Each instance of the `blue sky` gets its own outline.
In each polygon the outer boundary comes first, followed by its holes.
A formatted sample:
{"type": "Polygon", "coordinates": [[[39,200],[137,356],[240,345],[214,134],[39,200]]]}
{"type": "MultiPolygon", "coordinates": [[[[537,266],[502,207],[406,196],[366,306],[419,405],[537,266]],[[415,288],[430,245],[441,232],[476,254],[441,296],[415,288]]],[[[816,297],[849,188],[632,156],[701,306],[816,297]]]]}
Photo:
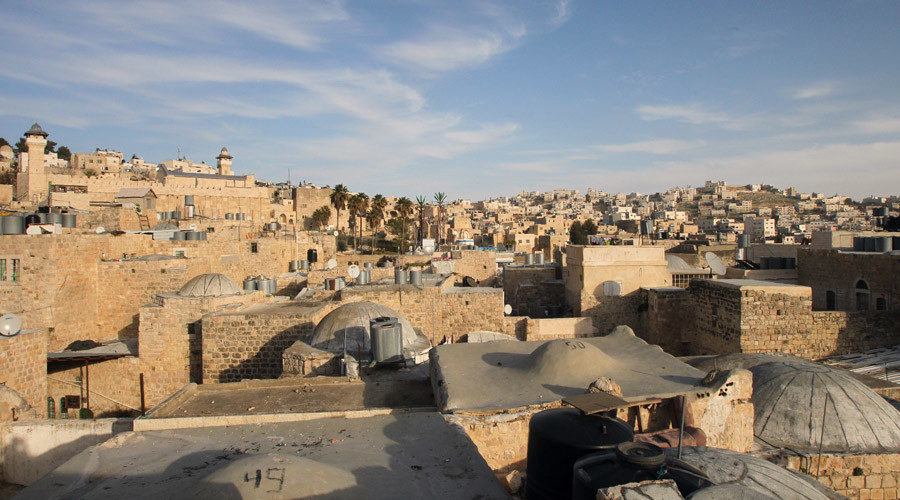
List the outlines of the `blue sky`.
{"type": "Polygon", "coordinates": [[[344,183],[353,190],[392,195],[446,192],[452,198],[477,198],[562,187],[647,192],[719,178],[737,184],[761,182],[853,196],[900,194],[900,2],[740,2],[472,1],[300,2],[3,2],[0,6],[0,135],[13,142],[35,121],[75,152],[111,148],[155,162],[173,158],[178,148],[192,160],[211,162],[224,144],[235,157],[234,170],[272,181],[303,179],[321,185],[344,183]]]}

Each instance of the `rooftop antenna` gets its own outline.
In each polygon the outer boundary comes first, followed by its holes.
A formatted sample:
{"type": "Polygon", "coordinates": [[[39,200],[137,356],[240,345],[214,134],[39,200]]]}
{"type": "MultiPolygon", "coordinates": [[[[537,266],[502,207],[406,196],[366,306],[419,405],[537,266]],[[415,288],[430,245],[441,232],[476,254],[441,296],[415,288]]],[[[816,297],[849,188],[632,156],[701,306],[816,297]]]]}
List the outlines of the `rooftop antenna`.
{"type": "Polygon", "coordinates": [[[177,159],[180,160],[182,159],[181,154],[180,146],[177,146],[177,159]]]}

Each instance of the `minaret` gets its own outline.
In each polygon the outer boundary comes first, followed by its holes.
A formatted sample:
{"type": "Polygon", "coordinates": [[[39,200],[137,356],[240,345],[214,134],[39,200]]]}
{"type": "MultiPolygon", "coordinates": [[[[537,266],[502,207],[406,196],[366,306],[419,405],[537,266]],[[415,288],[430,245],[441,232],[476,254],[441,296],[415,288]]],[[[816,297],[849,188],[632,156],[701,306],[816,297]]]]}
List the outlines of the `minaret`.
{"type": "Polygon", "coordinates": [[[233,158],[228,152],[226,147],[223,147],[220,153],[217,157],[218,175],[233,175],[231,170],[232,158],[233,158]]]}
{"type": "Polygon", "coordinates": [[[27,161],[21,161],[17,182],[17,198],[21,201],[30,201],[38,203],[44,202],[49,194],[48,179],[44,163],[45,150],[48,134],[35,122],[31,128],[25,132],[25,142],[27,149],[27,161]]]}

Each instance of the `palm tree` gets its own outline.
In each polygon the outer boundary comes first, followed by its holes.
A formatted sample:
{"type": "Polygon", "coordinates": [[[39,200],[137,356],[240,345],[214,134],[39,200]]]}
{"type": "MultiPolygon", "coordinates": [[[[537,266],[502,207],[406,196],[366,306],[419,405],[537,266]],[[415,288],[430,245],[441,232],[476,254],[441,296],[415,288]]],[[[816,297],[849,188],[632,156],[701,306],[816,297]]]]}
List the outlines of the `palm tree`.
{"type": "Polygon", "coordinates": [[[427,199],[424,195],[420,195],[416,197],[418,212],[419,219],[418,236],[418,242],[421,247],[422,241],[426,236],[425,225],[424,221],[425,221],[424,213],[427,199]]]}
{"type": "MultiPolygon", "coordinates": [[[[377,225],[379,225],[384,218],[384,211],[388,205],[388,201],[384,196],[380,194],[376,194],[372,200],[371,206],[373,211],[377,211],[379,215],[377,218],[377,225]]],[[[373,245],[373,255],[377,246],[377,245],[373,245]]],[[[374,232],[377,228],[372,231],[374,232]]]]}
{"type": "Polygon", "coordinates": [[[439,246],[442,242],[443,237],[442,222],[442,218],[443,206],[446,201],[446,196],[444,192],[438,192],[434,194],[434,199],[438,207],[437,220],[437,245],[439,246]]]}
{"type": "Polygon", "coordinates": [[[336,208],[336,228],[340,231],[340,211],[346,207],[346,204],[349,198],[349,190],[342,184],[337,184],[334,188],[330,196],[331,204],[336,208]]]}
{"type": "Polygon", "coordinates": [[[413,206],[412,201],[405,197],[401,197],[395,204],[394,208],[399,214],[401,221],[401,236],[400,243],[398,247],[398,255],[402,254],[402,247],[405,241],[405,230],[408,223],[408,218],[411,214],[413,210],[413,206]]]}
{"type": "Polygon", "coordinates": [[[359,232],[359,242],[362,243],[363,222],[365,222],[365,218],[369,208],[369,197],[364,193],[358,193],[359,202],[359,206],[357,208],[356,215],[358,224],[359,232]]]}
{"type": "Polygon", "coordinates": [[[372,254],[374,254],[375,250],[377,247],[377,232],[381,223],[384,218],[384,214],[383,210],[378,208],[373,201],[373,205],[366,216],[366,220],[373,232],[373,240],[374,238],[372,254]]]}
{"type": "Polygon", "coordinates": [[[331,209],[326,205],[315,210],[312,215],[312,221],[319,229],[328,224],[331,214],[331,209]]]}
{"type": "MultiPolygon", "coordinates": [[[[364,215],[368,207],[368,197],[363,193],[352,195],[347,202],[347,209],[352,220],[352,226],[354,229],[360,225],[359,218],[364,215]]],[[[353,231],[354,243],[354,248],[358,249],[358,241],[356,235],[356,230],[353,231]]],[[[360,235],[361,233],[361,227],[360,229],[360,235]]]]}

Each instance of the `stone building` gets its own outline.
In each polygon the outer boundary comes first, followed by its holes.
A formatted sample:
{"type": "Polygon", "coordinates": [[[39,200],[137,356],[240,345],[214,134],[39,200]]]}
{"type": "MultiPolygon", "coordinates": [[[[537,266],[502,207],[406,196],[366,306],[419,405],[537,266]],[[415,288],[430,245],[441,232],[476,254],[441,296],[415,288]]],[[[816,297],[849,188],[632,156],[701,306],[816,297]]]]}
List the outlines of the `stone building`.
{"type": "Polygon", "coordinates": [[[798,252],[798,283],[812,287],[813,308],[817,310],[830,311],[871,311],[876,313],[884,311],[900,311],[900,255],[896,252],[862,252],[832,249],[801,248],[798,252]]]}
{"type": "Polygon", "coordinates": [[[36,123],[25,133],[25,143],[28,151],[20,156],[19,172],[16,184],[18,200],[36,204],[46,202],[49,190],[47,171],[44,161],[44,151],[47,144],[47,133],[36,123]]]}

